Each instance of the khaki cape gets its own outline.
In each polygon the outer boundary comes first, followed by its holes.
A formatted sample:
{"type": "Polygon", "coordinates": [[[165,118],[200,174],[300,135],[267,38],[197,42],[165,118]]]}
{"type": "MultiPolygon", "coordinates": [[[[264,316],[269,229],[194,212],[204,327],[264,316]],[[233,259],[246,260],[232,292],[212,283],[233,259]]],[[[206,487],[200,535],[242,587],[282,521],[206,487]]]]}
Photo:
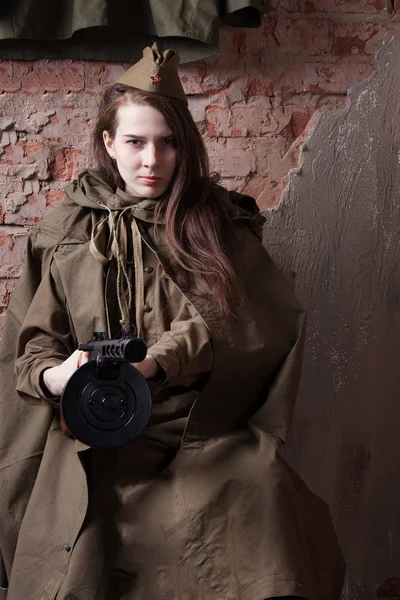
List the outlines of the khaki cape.
{"type": "MultiPolygon", "coordinates": [[[[178,453],[163,471],[139,478],[133,492],[131,550],[137,554],[135,583],[129,596],[117,596],[129,600],[260,600],[270,596],[295,595],[311,600],[339,600],[343,576],[343,562],[327,508],[277,454],[290,426],[300,373],[305,323],[303,310],[260,242],[262,218],[252,198],[215,188],[216,199],[224,203],[235,225],[240,261],[238,272],[245,303],[227,329],[218,316],[212,302],[191,295],[187,298],[209,328],[213,350],[213,366],[211,374],[191,410],[178,453]]],[[[107,215],[100,205],[119,211],[122,200],[93,175],[86,175],[69,187],[64,203],[45,219],[29,240],[25,271],[9,308],[1,352],[0,411],[0,545],[9,581],[8,600],[68,600],[111,600],[104,578],[112,550],[104,543],[102,495],[102,480],[96,476],[96,463],[86,460],[93,450],[61,433],[58,410],[46,400],[22,398],[15,393],[15,340],[42,278],[55,260],[68,297],[69,318],[80,342],[89,339],[93,330],[107,330],[103,267],[88,251],[92,227],[107,215]],[[64,583],[72,572],[85,569],[85,589],[65,590],[64,583]],[[84,539],[86,563],[76,563],[75,547],[84,539]],[[88,516],[88,475],[97,493],[88,516]]],[[[165,245],[155,242],[150,212],[139,203],[133,212],[144,242],[154,250],[162,268],[170,272],[165,245]]],[[[111,451],[104,451],[104,464],[111,451]]]]}

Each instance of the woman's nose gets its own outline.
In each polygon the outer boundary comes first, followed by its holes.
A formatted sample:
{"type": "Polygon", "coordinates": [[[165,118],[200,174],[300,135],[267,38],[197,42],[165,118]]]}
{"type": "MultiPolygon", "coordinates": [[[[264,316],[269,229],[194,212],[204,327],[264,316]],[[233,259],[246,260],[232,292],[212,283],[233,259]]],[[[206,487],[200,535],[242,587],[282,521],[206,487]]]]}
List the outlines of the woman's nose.
{"type": "Polygon", "coordinates": [[[152,167],[154,167],[158,162],[158,154],[156,146],[152,144],[148,144],[144,152],[144,156],[143,161],[145,166],[152,167]]]}

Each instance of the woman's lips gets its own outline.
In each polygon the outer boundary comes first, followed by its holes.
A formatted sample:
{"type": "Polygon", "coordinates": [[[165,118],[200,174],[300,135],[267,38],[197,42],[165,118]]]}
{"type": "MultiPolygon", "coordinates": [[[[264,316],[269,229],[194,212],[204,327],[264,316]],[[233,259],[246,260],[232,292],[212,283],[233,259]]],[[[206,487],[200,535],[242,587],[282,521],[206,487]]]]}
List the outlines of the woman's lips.
{"type": "Polygon", "coordinates": [[[146,176],[140,178],[148,185],[154,185],[161,181],[161,178],[155,177],[144,177],[146,176]]]}

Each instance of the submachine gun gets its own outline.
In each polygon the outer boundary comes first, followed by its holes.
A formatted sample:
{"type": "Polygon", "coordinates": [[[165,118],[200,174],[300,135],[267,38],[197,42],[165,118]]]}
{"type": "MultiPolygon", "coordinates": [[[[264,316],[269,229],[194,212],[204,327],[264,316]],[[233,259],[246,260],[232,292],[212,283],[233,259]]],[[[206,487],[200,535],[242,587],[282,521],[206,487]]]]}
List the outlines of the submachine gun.
{"type": "Polygon", "coordinates": [[[147,347],[143,340],[133,337],[123,337],[119,339],[108,339],[104,332],[94,332],[91,342],[79,344],[78,349],[89,352],[89,361],[78,368],[68,381],[61,396],[61,421],[64,431],[89,446],[97,448],[110,448],[122,446],[130,442],[140,434],[149,420],[151,409],[151,394],[146,380],[140,372],[129,363],[143,361],[147,353],[147,347]]]}

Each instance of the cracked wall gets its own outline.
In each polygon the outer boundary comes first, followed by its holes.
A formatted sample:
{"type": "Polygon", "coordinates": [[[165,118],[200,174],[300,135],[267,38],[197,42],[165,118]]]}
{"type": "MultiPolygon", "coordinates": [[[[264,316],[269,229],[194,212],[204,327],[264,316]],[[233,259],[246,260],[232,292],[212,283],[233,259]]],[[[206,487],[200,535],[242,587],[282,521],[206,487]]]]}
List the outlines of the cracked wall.
{"type": "Polygon", "coordinates": [[[314,491],[325,499],[330,506],[347,563],[347,575],[343,600],[373,600],[378,597],[395,598],[400,597],[400,539],[398,430],[400,421],[398,351],[400,336],[400,131],[399,108],[400,86],[400,34],[379,54],[376,72],[352,89],[348,108],[322,115],[303,147],[301,168],[291,172],[279,206],[266,213],[265,242],[275,260],[291,278],[297,295],[308,313],[308,324],[305,361],[293,429],[284,453],[314,491]]]}

